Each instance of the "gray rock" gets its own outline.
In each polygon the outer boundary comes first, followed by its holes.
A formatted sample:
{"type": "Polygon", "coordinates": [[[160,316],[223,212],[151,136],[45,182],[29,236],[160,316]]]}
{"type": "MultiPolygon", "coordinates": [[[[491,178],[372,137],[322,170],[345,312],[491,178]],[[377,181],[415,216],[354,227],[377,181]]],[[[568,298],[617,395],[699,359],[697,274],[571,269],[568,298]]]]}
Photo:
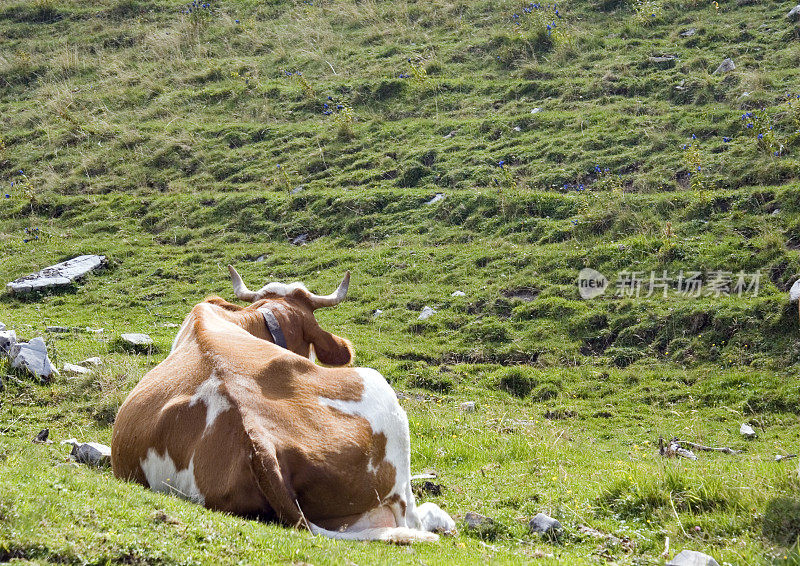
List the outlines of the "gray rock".
{"type": "Polygon", "coordinates": [[[672,560],[667,563],[667,566],[719,566],[718,562],[710,556],[700,552],[688,550],[683,550],[672,559],[672,560]]]}
{"type": "Polygon", "coordinates": [[[67,327],[59,326],[47,326],[45,330],[48,333],[67,333],[71,331],[72,329],[67,327]]]}
{"type": "Polygon", "coordinates": [[[676,56],[670,55],[664,56],[652,56],[648,58],[649,63],[656,67],[664,69],[674,67],[678,60],[676,56]]]}
{"type": "Polygon", "coordinates": [[[309,233],[304,233],[292,239],[291,244],[296,246],[305,245],[308,241],[309,237],[309,233]]]}
{"type": "Polygon", "coordinates": [[[424,203],[427,205],[431,205],[444,199],[445,195],[441,193],[436,193],[433,198],[432,198],[428,201],[424,203]]]}
{"type": "Polygon", "coordinates": [[[519,132],[523,129],[519,126],[514,126],[513,129],[515,132],[519,132]]]}
{"type": "Polygon", "coordinates": [[[744,437],[749,439],[756,438],[757,434],[752,427],[745,423],[742,423],[740,427],[740,432],[744,437]]]}
{"type": "Polygon", "coordinates": [[[373,317],[377,317],[376,318],[382,315],[384,311],[380,309],[376,309],[373,314],[373,317]]]}
{"type": "Polygon", "coordinates": [[[95,466],[110,465],[111,451],[110,447],[99,443],[93,442],[82,443],[73,438],[61,442],[62,445],[72,445],[72,450],[70,454],[78,462],[95,466]]]}
{"type": "Polygon", "coordinates": [[[538,107],[534,108],[533,108],[530,113],[532,114],[536,114],[540,112],[541,112],[542,109],[538,107]]]}
{"type": "Polygon", "coordinates": [[[800,21],[800,4],[790,10],[786,17],[791,21],[800,21]]]}
{"type": "Polygon", "coordinates": [[[43,337],[37,337],[27,343],[17,343],[12,346],[9,353],[12,367],[25,369],[36,376],[40,378],[46,379],[53,375],[58,373],[49,360],[45,343],[43,337]]]}
{"type": "Polygon", "coordinates": [[[733,71],[736,67],[732,59],[726,57],[722,62],[712,74],[727,73],[733,71]]]}
{"type": "Polygon", "coordinates": [[[451,295],[453,297],[462,297],[466,295],[463,291],[457,290],[458,291],[454,291],[451,295]]]}
{"type": "Polygon", "coordinates": [[[107,262],[105,256],[91,255],[83,255],[46,268],[34,274],[19,278],[7,284],[7,289],[12,293],[21,294],[44,289],[69,285],[88,273],[101,267],[107,262]]]}
{"type": "Polygon", "coordinates": [[[13,345],[17,343],[17,339],[16,334],[14,330],[2,330],[0,333],[0,353],[7,355],[13,345]]]}
{"type": "Polygon", "coordinates": [[[456,135],[456,131],[452,131],[443,137],[446,139],[449,139],[455,136],[456,135]]]}
{"type": "Polygon", "coordinates": [[[0,323],[0,331],[2,331],[6,330],[6,326],[1,321],[0,323]]]}
{"type": "Polygon", "coordinates": [[[65,363],[62,368],[62,372],[73,375],[86,375],[91,373],[91,370],[87,368],[82,366],[69,363],[65,363]]]}
{"type": "Polygon", "coordinates": [[[683,37],[690,37],[696,34],[698,29],[694,28],[690,28],[680,34],[683,37]]]}
{"type": "Polygon", "coordinates": [[[432,308],[426,305],[427,306],[424,306],[418,318],[420,320],[426,320],[432,316],[436,311],[432,308]]]}
{"type": "Polygon", "coordinates": [[[461,403],[459,406],[460,410],[464,412],[475,412],[476,410],[476,402],[472,401],[468,401],[461,403]]]}
{"type": "Polygon", "coordinates": [[[468,528],[473,529],[479,529],[485,526],[493,525],[495,521],[491,518],[487,517],[475,512],[470,511],[465,514],[464,520],[468,528]]]}
{"type": "Polygon", "coordinates": [[[291,190],[291,194],[297,194],[303,191],[306,188],[302,185],[296,187],[291,190]]]}
{"type": "Polygon", "coordinates": [[[78,365],[85,366],[89,365],[90,366],[99,366],[103,365],[103,360],[99,357],[92,357],[78,362],[78,365]]]}
{"type": "Polygon", "coordinates": [[[556,520],[543,513],[538,513],[529,523],[529,529],[531,533],[548,534],[555,534],[559,531],[563,530],[563,528],[559,521],[556,520]]]}
{"type": "Polygon", "coordinates": [[[140,347],[138,348],[153,346],[153,339],[149,335],[142,333],[125,333],[120,336],[121,340],[127,345],[134,347],[140,347]]]}

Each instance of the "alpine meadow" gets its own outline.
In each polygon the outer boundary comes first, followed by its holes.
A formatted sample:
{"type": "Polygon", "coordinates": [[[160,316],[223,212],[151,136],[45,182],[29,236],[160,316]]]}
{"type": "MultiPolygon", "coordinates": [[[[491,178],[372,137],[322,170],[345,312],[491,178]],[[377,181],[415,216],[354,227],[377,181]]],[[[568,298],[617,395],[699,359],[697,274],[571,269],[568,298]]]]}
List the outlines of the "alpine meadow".
{"type": "Polygon", "coordinates": [[[105,266],[68,285],[32,293],[0,292],[0,322],[22,342],[42,336],[57,374],[40,379],[0,354],[0,562],[44,564],[583,564],[665,565],[683,550],[705,553],[722,565],[800,565],[800,315],[789,291],[800,276],[800,11],[795,0],[567,0],[548,3],[494,0],[0,0],[0,281],[4,284],[80,255],[105,255],[105,266]],[[235,303],[228,264],[252,287],[297,281],[325,296],[352,272],[346,300],[316,312],[320,327],[353,343],[354,366],[373,368],[385,376],[409,417],[411,464],[417,503],[434,502],[456,521],[456,535],[404,546],[316,537],[305,528],[237,517],[116,478],[110,467],[75,464],[63,439],[109,444],[119,406],[142,377],[167,357],[181,323],[194,306],[213,294],[235,303]],[[559,521],[561,528],[543,536],[528,525],[539,512],[559,521]],[[120,336],[145,332],[153,345],[133,347],[120,336]],[[90,358],[100,363],[79,374],[63,367],[90,358]],[[46,428],[53,443],[31,441],[46,428]]]}

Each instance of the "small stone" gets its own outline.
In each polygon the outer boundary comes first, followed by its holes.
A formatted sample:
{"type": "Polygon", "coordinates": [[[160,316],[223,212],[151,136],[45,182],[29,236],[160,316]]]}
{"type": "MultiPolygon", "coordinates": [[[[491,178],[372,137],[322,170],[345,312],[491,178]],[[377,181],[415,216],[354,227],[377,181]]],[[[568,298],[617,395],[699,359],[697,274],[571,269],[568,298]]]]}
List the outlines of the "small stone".
{"type": "Polygon", "coordinates": [[[790,10],[786,17],[791,21],[799,21],[800,19],[800,4],[790,10]]]}
{"type": "MultiPolygon", "coordinates": [[[[800,278],[792,285],[789,292],[791,301],[797,301],[800,297],[800,278]]],[[[2,345],[2,333],[0,333],[0,348],[2,345]]]]}
{"type": "Polygon", "coordinates": [[[432,198],[428,201],[425,202],[426,205],[431,205],[436,203],[444,199],[445,195],[441,193],[436,193],[433,198],[432,198]]]}
{"type": "Polygon", "coordinates": [[[540,112],[541,112],[542,109],[538,107],[534,108],[533,108],[530,113],[532,114],[536,114],[540,112]]]}
{"type": "Polygon", "coordinates": [[[9,356],[12,360],[11,367],[25,369],[39,378],[46,379],[53,375],[58,373],[51,363],[47,354],[47,349],[43,337],[37,337],[27,343],[16,343],[10,348],[9,356]]]}
{"type": "Polygon", "coordinates": [[[740,427],[740,433],[746,438],[751,439],[756,438],[757,434],[752,427],[745,423],[742,423],[740,427]]]}
{"type": "Polygon", "coordinates": [[[53,442],[48,440],[49,434],[49,429],[44,429],[38,433],[32,440],[33,443],[42,444],[47,443],[51,443],[53,442]]]}
{"type": "Polygon", "coordinates": [[[309,235],[308,233],[304,233],[292,239],[291,244],[296,246],[305,245],[308,241],[309,235]]]}
{"type": "Polygon", "coordinates": [[[445,139],[449,139],[455,136],[456,134],[455,130],[450,132],[444,136],[445,139]]]}
{"type": "Polygon", "coordinates": [[[529,529],[531,533],[548,534],[554,534],[564,529],[558,520],[556,520],[543,513],[538,513],[529,523],[529,529]]]}
{"type": "Polygon", "coordinates": [[[67,374],[76,375],[83,375],[90,374],[91,370],[85,367],[78,365],[69,363],[65,363],[63,366],[62,371],[67,374]]]}
{"type": "Polygon", "coordinates": [[[377,318],[378,317],[382,315],[384,311],[380,309],[376,309],[373,314],[373,317],[377,318]]]}
{"type": "Polygon", "coordinates": [[[432,308],[428,306],[424,306],[418,318],[420,320],[426,320],[432,316],[436,311],[432,308]]]}
{"type": "Polygon", "coordinates": [[[153,344],[153,340],[149,335],[142,333],[126,333],[121,335],[121,339],[126,342],[132,345],[139,346],[148,346],[153,344]]]}
{"type": "Polygon", "coordinates": [[[46,332],[51,333],[67,333],[71,331],[71,329],[67,327],[59,326],[47,326],[45,330],[46,332]]]}
{"type": "Polygon", "coordinates": [[[457,290],[450,295],[453,297],[462,297],[466,295],[463,291],[457,290]]]}
{"type": "Polygon", "coordinates": [[[708,555],[700,552],[689,550],[683,550],[667,563],[667,566],[719,566],[718,562],[715,559],[708,555]]]}
{"type": "Polygon", "coordinates": [[[459,409],[464,412],[474,412],[477,410],[476,407],[476,402],[472,401],[468,401],[464,402],[459,405],[459,409]]]}
{"type": "Polygon", "coordinates": [[[103,365],[103,360],[99,357],[92,357],[81,361],[77,363],[82,366],[99,366],[103,365]]]}
{"type": "Polygon", "coordinates": [[[0,331],[2,331],[6,330],[6,326],[1,321],[0,323],[0,331]]]}
{"type": "Polygon", "coordinates": [[[665,56],[652,56],[647,59],[653,65],[660,68],[669,68],[674,67],[677,61],[676,57],[672,55],[665,56]]]}
{"type": "Polygon", "coordinates": [[[16,334],[14,330],[2,330],[0,333],[0,353],[7,355],[10,351],[12,346],[17,343],[17,339],[16,334]]]}
{"type": "Polygon", "coordinates": [[[494,520],[490,518],[475,512],[469,511],[464,515],[464,520],[468,528],[473,529],[479,529],[482,527],[494,524],[494,520]]]}
{"type": "Polygon", "coordinates": [[[683,37],[690,37],[696,34],[698,29],[694,28],[690,28],[680,34],[683,37]]]}
{"type": "Polygon", "coordinates": [[[727,73],[733,71],[736,67],[732,59],[726,57],[722,62],[712,74],[727,73]]]}
{"type": "Polygon", "coordinates": [[[519,126],[514,126],[513,129],[514,131],[519,132],[521,131],[521,127],[519,126]]]}
{"type": "Polygon", "coordinates": [[[770,214],[774,215],[777,215],[781,213],[781,209],[779,208],[777,209],[776,209],[770,214]]]}
{"type": "Polygon", "coordinates": [[[61,442],[62,445],[68,444],[73,446],[70,456],[74,457],[77,462],[97,466],[110,464],[111,452],[110,447],[99,443],[93,442],[82,443],[73,438],[61,442]]]}
{"type": "Polygon", "coordinates": [[[303,191],[306,188],[302,185],[296,187],[291,190],[291,194],[297,194],[303,191]]]}
{"type": "Polygon", "coordinates": [[[257,263],[263,262],[267,259],[266,255],[261,255],[255,259],[254,262],[259,262],[257,263]]]}

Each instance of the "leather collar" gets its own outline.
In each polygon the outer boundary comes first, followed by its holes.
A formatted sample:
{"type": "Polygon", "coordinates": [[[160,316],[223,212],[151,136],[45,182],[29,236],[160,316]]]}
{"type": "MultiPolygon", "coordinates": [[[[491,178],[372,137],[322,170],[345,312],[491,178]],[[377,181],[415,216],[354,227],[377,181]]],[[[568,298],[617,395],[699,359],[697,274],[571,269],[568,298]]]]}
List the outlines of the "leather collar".
{"type": "Polygon", "coordinates": [[[279,346],[285,349],[288,349],[285,337],[279,324],[276,318],[270,309],[261,307],[257,310],[262,313],[266,323],[268,331],[271,335],[274,343],[279,346]]]}

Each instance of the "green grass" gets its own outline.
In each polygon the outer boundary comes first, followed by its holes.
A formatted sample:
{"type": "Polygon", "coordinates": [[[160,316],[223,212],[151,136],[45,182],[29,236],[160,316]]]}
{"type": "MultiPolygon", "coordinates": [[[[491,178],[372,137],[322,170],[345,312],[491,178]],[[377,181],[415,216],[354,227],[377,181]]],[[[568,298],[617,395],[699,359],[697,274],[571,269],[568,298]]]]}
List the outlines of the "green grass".
{"type": "Polygon", "coordinates": [[[181,2],[11,0],[0,5],[0,278],[4,282],[82,253],[104,253],[109,265],[68,290],[32,297],[0,296],[0,320],[25,339],[44,334],[47,325],[105,330],[45,335],[56,365],[100,354],[106,364],[88,378],[59,377],[44,386],[0,364],[0,560],[73,563],[454,563],[661,564],[667,536],[671,555],[683,548],[702,550],[729,564],[800,564],[795,544],[800,533],[800,488],[794,461],[774,463],[774,454],[795,453],[800,439],[800,322],[785,293],[800,273],[800,117],[796,95],[800,93],[800,27],[784,18],[789,6],[768,0],[752,3],[570,1],[560,4],[555,35],[543,27],[554,15],[525,14],[525,3],[505,1],[211,1],[211,9],[184,15],[181,2]],[[133,385],[165,356],[184,314],[208,294],[232,298],[226,264],[234,263],[252,288],[271,280],[303,280],[313,291],[330,293],[348,268],[354,276],[347,302],[317,314],[324,328],[353,340],[358,364],[377,368],[400,393],[411,422],[413,471],[436,470],[443,493],[433,498],[459,521],[459,537],[410,549],[316,539],[306,533],[222,515],[112,479],[111,471],[65,467],[67,448],[29,443],[46,426],[55,440],[72,437],[109,443],[115,411],[133,385]],[[612,282],[623,272],[761,273],[759,292],[727,297],[580,298],[574,281],[583,267],[598,269],[612,282]],[[698,453],[698,462],[663,460],[656,452],[659,436],[745,450],[741,455],[698,453]],[[527,520],[542,510],[561,520],[567,533],[557,542],[527,534],[527,520]],[[117,348],[120,332],[145,331],[155,338],[156,351],[140,356],[117,348]],[[468,510],[494,517],[495,526],[475,534],[460,521],[468,510]],[[579,533],[581,524],[618,537],[620,544],[579,533]],[[737,433],[741,422],[752,423],[760,437],[747,443],[737,433]],[[738,67],[724,76],[712,72],[726,56],[738,67]],[[477,413],[461,413],[458,405],[476,400],[477,413]],[[417,320],[425,305],[438,311],[429,320],[417,320]],[[289,244],[306,233],[308,246],[289,244]]]}

